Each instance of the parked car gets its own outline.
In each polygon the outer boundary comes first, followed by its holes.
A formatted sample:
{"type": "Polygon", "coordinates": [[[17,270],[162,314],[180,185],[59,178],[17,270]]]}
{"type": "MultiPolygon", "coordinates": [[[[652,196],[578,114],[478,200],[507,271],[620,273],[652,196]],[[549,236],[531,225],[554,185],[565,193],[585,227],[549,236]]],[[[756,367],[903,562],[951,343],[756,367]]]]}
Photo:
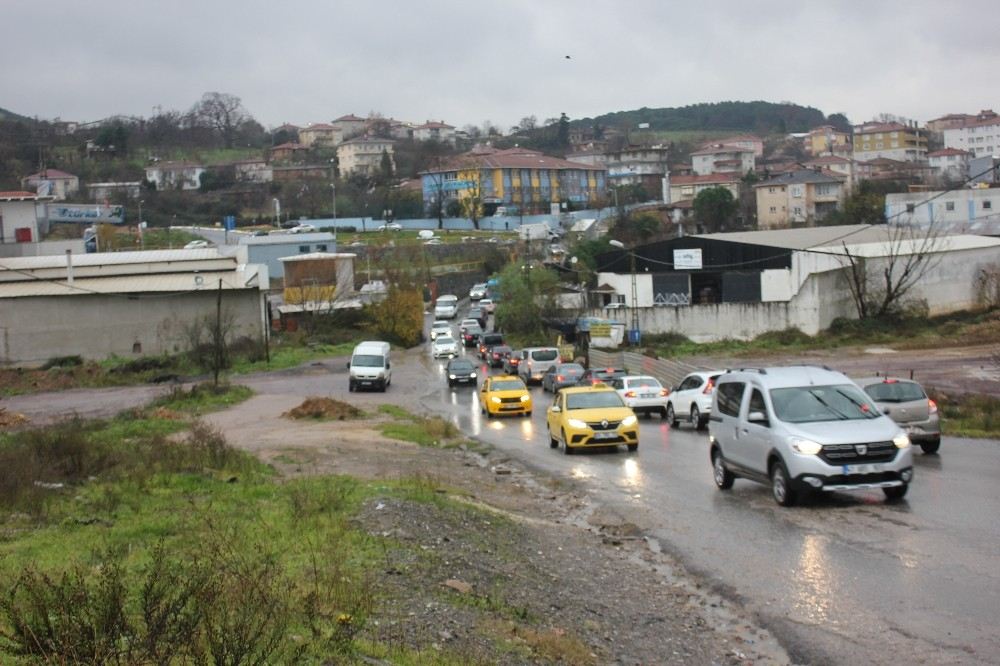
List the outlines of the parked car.
{"type": "Polygon", "coordinates": [[[559,350],[555,347],[532,347],[521,350],[518,368],[518,375],[528,384],[532,382],[541,382],[542,377],[551,365],[560,362],[559,350]]]}
{"type": "Polygon", "coordinates": [[[610,384],[622,398],[626,405],[633,409],[637,414],[644,413],[649,416],[657,412],[663,419],[667,419],[667,402],[670,391],[666,388],[654,377],[642,375],[635,375],[612,379],[610,384]]]}
{"type": "Polygon", "coordinates": [[[619,368],[589,368],[580,377],[578,381],[578,385],[584,386],[608,383],[613,379],[623,377],[627,375],[627,371],[619,368]]]}
{"type": "Polygon", "coordinates": [[[775,501],[782,506],[791,506],[805,493],[881,489],[889,501],[903,498],[914,476],[911,440],[890,417],[883,414],[866,393],[842,373],[819,367],[795,366],[732,371],[720,375],[714,391],[709,441],[714,480],[718,488],[725,491],[740,477],[769,484],[775,501]]]}
{"type": "Polygon", "coordinates": [[[434,313],[435,319],[452,319],[457,315],[458,297],[450,294],[446,294],[438,297],[436,301],[434,313]]]}
{"type": "Polygon", "coordinates": [[[443,320],[437,320],[432,323],[429,335],[432,341],[442,334],[446,334],[450,335],[452,332],[451,324],[447,321],[443,320]]]}
{"type": "Polygon", "coordinates": [[[398,223],[394,222],[389,223],[385,224],[378,227],[378,231],[402,231],[402,225],[398,223]]]}
{"type": "Polygon", "coordinates": [[[480,390],[480,401],[481,411],[489,418],[503,414],[520,414],[524,416],[530,416],[532,412],[532,400],[527,388],[522,380],[517,377],[500,375],[493,377],[489,377],[485,379],[480,390]]]}
{"type": "Polygon", "coordinates": [[[495,345],[499,345],[504,343],[504,338],[502,333],[492,332],[485,332],[480,335],[478,343],[478,353],[481,359],[488,360],[488,353],[491,347],[495,345]]]}
{"type": "Polygon", "coordinates": [[[487,292],[487,283],[478,283],[473,285],[469,292],[469,298],[474,301],[479,300],[485,297],[487,292]]]}
{"type": "Polygon", "coordinates": [[[479,307],[483,309],[486,314],[494,314],[496,306],[492,298],[482,298],[479,302],[479,307]]]}
{"type": "Polygon", "coordinates": [[[289,233],[295,234],[308,233],[312,233],[317,231],[317,229],[314,225],[310,224],[299,224],[289,229],[289,233]]]}
{"type": "Polygon", "coordinates": [[[453,387],[458,384],[470,384],[474,386],[478,385],[478,369],[472,362],[464,358],[453,358],[447,362],[445,373],[449,387],[453,387]]]}
{"type": "Polygon", "coordinates": [[[493,345],[488,351],[487,358],[486,359],[489,365],[494,368],[502,367],[508,356],[512,353],[512,349],[509,345],[503,344],[493,345]]]}
{"type": "Polygon", "coordinates": [[[671,426],[677,427],[681,419],[685,420],[698,430],[704,429],[708,423],[711,414],[714,385],[722,371],[716,370],[693,372],[684,378],[676,387],[671,390],[668,397],[666,419],[671,426]]]}
{"type": "Polygon", "coordinates": [[[447,357],[452,358],[459,354],[459,349],[457,341],[449,334],[441,334],[431,344],[432,356],[435,358],[447,357]]]}
{"type": "Polygon", "coordinates": [[[636,416],[615,391],[606,385],[599,386],[567,387],[557,393],[554,401],[547,411],[546,420],[549,441],[552,448],[557,448],[561,442],[567,455],[577,448],[625,444],[630,452],[638,449],[638,425],[636,416]]]}
{"type": "Polygon", "coordinates": [[[541,384],[544,391],[549,391],[554,393],[565,387],[576,385],[585,371],[582,365],[575,363],[558,363],[550,366],[542,376],[541,384]]]}
{"type": "Polygon", "coordinates": [[[907,434],[913,443],[919,445],[924,453],[935,453],[939,450],[941,441],[941,430],[937,403],[929,398],[920,384],[914,381],[889,377],[872,377],[855,381],[875,402],[882,412],[894,420],[907,434]]]}
{"type": "Polygon", "coordinates": [[[184,249],[202,249],[211,247],[210,243],[205,240],[192,240],[184,245],[184,249]]]}

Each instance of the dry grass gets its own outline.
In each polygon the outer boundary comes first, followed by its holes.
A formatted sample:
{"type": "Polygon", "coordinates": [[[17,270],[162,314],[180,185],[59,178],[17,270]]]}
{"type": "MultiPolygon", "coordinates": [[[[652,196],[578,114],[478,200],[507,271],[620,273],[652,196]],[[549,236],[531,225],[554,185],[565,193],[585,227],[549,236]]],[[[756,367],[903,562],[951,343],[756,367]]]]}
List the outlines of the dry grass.
{"type": "Polygon", "coordinates": [[[331,398],[311,397],[306,399],[303,403],[283,414],[285,418],[328,420],[344,420],[358,418],[364,415],[363,411],[349,404],[331,398]]]}

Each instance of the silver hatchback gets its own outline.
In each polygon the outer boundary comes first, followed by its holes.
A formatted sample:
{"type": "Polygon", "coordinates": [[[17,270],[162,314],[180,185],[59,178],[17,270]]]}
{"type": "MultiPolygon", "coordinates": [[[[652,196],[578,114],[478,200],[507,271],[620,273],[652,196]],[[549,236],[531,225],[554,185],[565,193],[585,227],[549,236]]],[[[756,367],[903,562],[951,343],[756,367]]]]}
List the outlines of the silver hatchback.
{"type": "Polygon", "coordinates": [[[920,384],[915,381],[890,377],[869,377],[855,382],[874,400],[883,413],[892,418],[909,436],[913,443],[919,445],[925,454],[937,453],[941,442],[941,431],[938,407],[934,400],[930,399],[920,384]]]}

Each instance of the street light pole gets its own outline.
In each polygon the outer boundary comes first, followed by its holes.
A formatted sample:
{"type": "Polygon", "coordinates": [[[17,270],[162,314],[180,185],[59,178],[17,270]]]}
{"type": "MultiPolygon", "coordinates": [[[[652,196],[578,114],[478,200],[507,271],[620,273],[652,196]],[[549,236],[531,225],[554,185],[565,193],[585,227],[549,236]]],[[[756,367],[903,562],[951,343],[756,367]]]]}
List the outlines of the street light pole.
{"type": "Polygon", "coordinates": [[[140,199],[138,202],[138,223],[137,227],[140,241],[141,249],[144,249],[144,236],[143,232],[142,209],[142,205],[144,201],[140,199]]]}
{"type": "Polygon", "coordinates": [[[337,240],[337,225],[336,220],[337,216],[336,207],[336,192],[335,181],[331,179],[332,204],[333,228],[333,237],[334,245],[336,248],[337,240]]]}

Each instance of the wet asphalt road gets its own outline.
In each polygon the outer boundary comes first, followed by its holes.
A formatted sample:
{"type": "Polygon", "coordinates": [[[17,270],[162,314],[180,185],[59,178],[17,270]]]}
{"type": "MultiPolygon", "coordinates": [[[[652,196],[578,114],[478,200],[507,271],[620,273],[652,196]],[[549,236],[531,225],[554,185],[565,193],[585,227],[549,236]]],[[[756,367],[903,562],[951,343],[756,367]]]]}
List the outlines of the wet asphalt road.
{"type": "Polygon", "coordinates": [[[815,663],[997,663],[1000,659],[1000,634],[995,627],[1000,601],[1000,497],[995,487],[1000,475],[1000,442],[945,438],[939,456],[928,456],[915,451],[916,478],[905,501],[886,505],[881,491],[829,495],[803,507],[783,510],[774,503],[767,487],[740,479],[728,493],[715,489],[708,460],[707,435],[684,426],[672,430],[657,417],[641,420],[640,451],[590,451],[570,457],[549,447],[545,430],[545,410],[552,398],[533,386],[534,415],[488,420],[480,415],[476,389],[447,387],[443,372],[444,363],[425,356],[417,361],[426,381],[420,402],[427,411],[446,414],[464,431],[487,442],[529,466],[582,484],[599,500],[620,511],[695,572],[745,605],[784,642],[795,661],[815,663]]]}

